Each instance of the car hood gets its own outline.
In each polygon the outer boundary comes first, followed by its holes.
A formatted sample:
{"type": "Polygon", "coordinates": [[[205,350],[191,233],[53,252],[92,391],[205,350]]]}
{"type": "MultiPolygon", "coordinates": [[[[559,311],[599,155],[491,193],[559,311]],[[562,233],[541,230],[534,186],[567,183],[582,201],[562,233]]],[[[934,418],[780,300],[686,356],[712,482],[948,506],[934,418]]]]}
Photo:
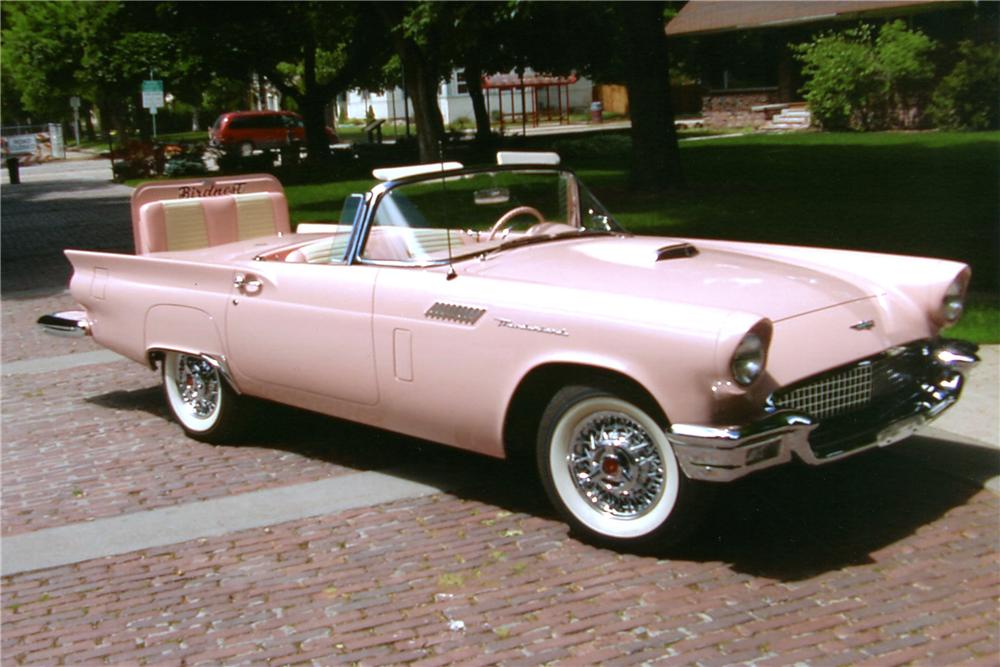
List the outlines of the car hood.
{"type": "Polygon", "coordinates": [[[598,239],[576,239],[558,240],[497,252],[468,267],[464,273],[496,279],[570,287],[587,291],[626,294],[630,296],[654,298],[679,303],[746,311],[767,317],[774,322],[878,295],[871,288],[801,264],[767,258],[744,252],[719,248],[717,242],[712,242],[713,248],[700,248],[698,254],[658,260],[658,250],[688,242],[684,239],[656,237],[603,237],[598,239]]]}

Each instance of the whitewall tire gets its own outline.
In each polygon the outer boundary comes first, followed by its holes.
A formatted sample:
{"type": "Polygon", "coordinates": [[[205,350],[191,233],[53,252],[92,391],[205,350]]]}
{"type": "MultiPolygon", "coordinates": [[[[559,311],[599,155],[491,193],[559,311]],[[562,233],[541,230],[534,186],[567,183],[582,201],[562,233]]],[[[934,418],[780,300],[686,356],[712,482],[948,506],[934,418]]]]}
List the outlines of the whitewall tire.
{"type": "Polygon", "coordinates": [[[202,357],[171,351],[164,354],[162,369],[164,394],[172,415],[190,437],[208,442],[222,442],[236,435],[241,425],[239,410],[239,398],[226,382],[216,366],[202,357]]]}
{"type": "Polygon", "coordinates": [[[682,474],[671,446],[658,422],[635,401],[598,387],[572,386],[560,390],[550,402],[540,421],[537,452],[539,471],[550,500],[575,531],[595,541],[620,546],[636,546],[674,542],[687,534],[694,523],[693,518],[702,505],[697,487],[682,474]]]}

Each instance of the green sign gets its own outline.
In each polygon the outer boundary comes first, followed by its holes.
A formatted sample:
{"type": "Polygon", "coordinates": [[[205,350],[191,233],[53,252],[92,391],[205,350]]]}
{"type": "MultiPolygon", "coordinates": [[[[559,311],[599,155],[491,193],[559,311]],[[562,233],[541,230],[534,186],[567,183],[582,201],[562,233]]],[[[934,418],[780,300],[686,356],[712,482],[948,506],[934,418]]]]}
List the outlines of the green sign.
{"type": "Polygon", "coordinates": [[[142,105],[144,108],[153,109],[164,106],[163,80],[144,80],[142,83],[142,105]]]}

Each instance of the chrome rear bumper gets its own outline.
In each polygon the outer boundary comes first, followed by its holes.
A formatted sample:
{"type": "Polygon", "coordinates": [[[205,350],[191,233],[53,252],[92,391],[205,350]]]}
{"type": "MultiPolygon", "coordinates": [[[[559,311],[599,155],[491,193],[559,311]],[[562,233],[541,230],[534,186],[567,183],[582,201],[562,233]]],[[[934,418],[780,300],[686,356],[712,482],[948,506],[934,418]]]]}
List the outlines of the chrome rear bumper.
{"type": "Polygon", "coordinates": [[[84,311],[64,311],[40,317],[37,322],[46,333],[62,336],[79,337],[90,335],[90,328],[91,324],[84,311]]]}
{"type": "Polygon", "coordinates": [[[877,447],[886,446],[910,436],[922,426],[937,417],[958,400],[964,381],[963,374],[978,364],[977,345],[963,341],[941,339],[927,344],[927,375],[914,385],[912,395],[903,403],[858,426],[858,435],[861,441],[839,451],[825,451],[821,456],[810,444],[810,434],[820,426],[820,421],[807,414],[790,410],[777,411],[751,424],[721,427],[686,424],[675,424],[666,432],[682,469],[689,478],[708,481],[731,481],[760,470],[787,463],[795,456],[809,465],[825,464],[877,447]]]}

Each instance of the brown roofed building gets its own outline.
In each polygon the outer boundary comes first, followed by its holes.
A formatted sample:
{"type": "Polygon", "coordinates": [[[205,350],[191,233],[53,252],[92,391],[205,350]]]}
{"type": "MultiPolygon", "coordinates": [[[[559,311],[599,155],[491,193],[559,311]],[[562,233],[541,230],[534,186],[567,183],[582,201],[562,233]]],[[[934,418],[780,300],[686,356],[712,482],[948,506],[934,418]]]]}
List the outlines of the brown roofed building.
{"type": "Polygon", "coordinates": [[[696,60],[701,70],[700,80],[704,90],[701,111],[707,126],[795,127],[780,123],[785,116],[800,124],[809,122],[799,91],[803,83],[799,65],[787,45],[807,41],[817,32],[837,27],[848,21],[891,19],[947,10],[969,8],[974,3],[933,0],[795,0],[785,1],[763,0],[690,0],[666,26],[666,35],[674,41],[688,37],[696,39],[696,60]]]}

